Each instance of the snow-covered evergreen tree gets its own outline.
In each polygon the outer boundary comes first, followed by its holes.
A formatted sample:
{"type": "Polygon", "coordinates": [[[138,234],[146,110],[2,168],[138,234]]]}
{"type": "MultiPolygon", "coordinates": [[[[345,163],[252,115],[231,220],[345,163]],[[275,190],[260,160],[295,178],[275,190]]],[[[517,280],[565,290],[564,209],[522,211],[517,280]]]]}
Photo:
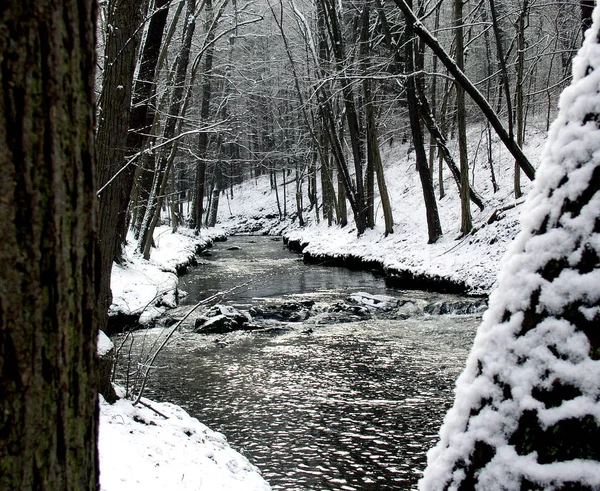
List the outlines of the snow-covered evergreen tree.
{"type": "Polygon", "coordinates": [[[593,24],[573,65],[573,83],[561,94],[559,118],[552,126],[534,187],[527,200],[522,217],[522,230],[504,260],[497,290],[493,293],[464,372],[458,379],[454,406],[447,415],[440,433],[441,441],[428,453],[428,465],[420,485],[421,490],[463,489],[502,490],[547,489],[600,489],[600,101],[600,10],[596,7],[593,24]]]}

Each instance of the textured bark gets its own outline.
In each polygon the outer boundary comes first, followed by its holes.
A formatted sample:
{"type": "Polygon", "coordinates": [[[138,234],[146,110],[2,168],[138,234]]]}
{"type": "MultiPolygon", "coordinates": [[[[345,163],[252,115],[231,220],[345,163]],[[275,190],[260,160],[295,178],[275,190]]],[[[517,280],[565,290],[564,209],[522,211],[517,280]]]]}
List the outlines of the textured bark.
{"type": "MultiPolygon", "coordinates": [[[[109,31],[104,60],[104,69],[102,79],[102,91],[99,101],[99,117],[96,143],[98,178],[99,187],[103,187],[125,166],[125,150],[127,139],[133,80],[139,36],[136,35],[144,10],[144,2],[137,0],[110,0],[108,8],[109,12],[107,22],[112,27],[109,31]]],[[[124,193],[129,199],[130,189],[123,189],[124,182],[121,174],[100,192],[99,226],[101,283],[99,293],[100,308],[107,313],[103,317],[101,329],[104,329],[112,299],[110,288],[111,268],[120,244],[119,235],[122,228],[118,226],[120,217],[126,210],[120,209],[124,193]]]]}
{"type": "Polygon", "coordinates": [[[96,345],[98,324],[96,296],[97,277],[96,262],[97,254],[93,140],[94,34],[95,9],[92,0],[65,0],[59,4],[50,0],[15,0],[3,3],[0,13],[0,199],[0,228],[3,242],[0,251],[0,445],[0,489],[96,490],[98,486],[96,345]]]}

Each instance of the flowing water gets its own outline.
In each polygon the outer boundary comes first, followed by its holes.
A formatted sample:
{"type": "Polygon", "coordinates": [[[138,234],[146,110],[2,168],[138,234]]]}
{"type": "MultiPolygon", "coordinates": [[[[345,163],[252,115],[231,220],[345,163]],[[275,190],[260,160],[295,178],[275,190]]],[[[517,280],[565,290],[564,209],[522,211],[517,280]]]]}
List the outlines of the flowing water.
{"type": "MultiPolygon", "coordinates": [[[[384,281],[370,273],[323,266],[306,266],[278,242],[262,237],[238,237],[216,246],[191,273],[182,278],[181,288],[190,292],[185,302],[190,305],[215,292],[253,280],[249,285],[234,292],[223,301],[244,309],[253,306],[311,299],[315,304],[304,322],[267,324],[273,329],[208,335],[184,331],[160,354],[156,370],[150,380],[147,396],[177,403],[209,426],[226,434],[231,445],[257,465],[275,490],[377,490],[414,489],[426,462],[425,453],[435,443],[443,415],[452,402],[454,382],[463,365],[480,318],[476,315],[429,315],[427,305],[462,302],[458,297],[386,289],[384,281]],[[388,296],[388,308],[339,312],[334,306],[356,291],[388,296]]],[[[158,336],[162,332],[156,329],[143,336],[158,336]]]]}

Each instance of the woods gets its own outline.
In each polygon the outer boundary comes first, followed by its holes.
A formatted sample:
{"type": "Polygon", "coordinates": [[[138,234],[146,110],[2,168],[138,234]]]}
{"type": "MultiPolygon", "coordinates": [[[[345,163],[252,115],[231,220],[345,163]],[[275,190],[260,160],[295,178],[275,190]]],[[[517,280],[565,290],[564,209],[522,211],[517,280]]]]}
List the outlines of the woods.
{"type": "MultiPolygon", "coordinates": [[[[598,165],[597,161],[598,15],[592,23],[592,3],[569,1],[543,4],[534,0],[440,1],[434,4],[415,0],[146,0],[66,1],[59,7],[45,1],[10,2],[0,14],[0,226],[5,238],[0,257],[0,489],[98,489],[98,396],[103,405],[117,400],[108,372],[98,381],[97,336],[109,326],[112,272],[135,260],[175,279],[144,306],[175,307],[181,294],[176,285],[180,264],[156,259],[160,234],[185,228],[193,263],[207,229],[215,227],[238,196],[240,185],[268,184],[279,221],[300,229],[311,224],[335,243],[334,261],[370,268],[402,285],[442,285],[445,268],[456,267],[454,248],[491,248],[498,239],[482,229],[504,219],[504,213],[524,205],[523,231],[513,245],[464,374],[459,378],[456,402],[441,432],[441,441],[430,454],[422,489],[492,489],[500,480],[502,489],[600,487],[594,438],[597,433],[598,291],[598,165]],[[423,231],[410,263],[399,249],[368,256],[392,236],[418,234],[399,225],[399,215],[418,214],[423,231]],[[548,129],[558,113],[542,163],[527,145],[529,136],[548,129]],[[341,253],[344,236],[352,236],[363,252],[341,253]],[[405,174],[396,175],[390,159],[401,151],[405,174]],[[511,186],[497,176],[509,155],[511,186]],[[419,200],[407,201],[390,191],[391,183],[419,200]],[[396,203],[418,203],[413,209],[399,209],[396,203]],[[453,241],[444,252],[432,247],[453,241]]],[[[368,308],[341,302],[327,313],[344,311],[344,322],[370,320],[368,308]]],[[[469,291],[469,279],[442,288],[446,291],[469,291]]],[[[474,260],[460,274],[477,274],[474,260]]],[[[397,302],[399,320],[409,318],[397,302]]]]}
{"type": "MultiPolygon", "coordinates": [[[[383,142],[409,138],[413,143],[429,229],[430,244],[443,235],[436,209],[436,188],[440,198],[451,190],[443,188],[443,164],[449,167],[461,197],[461,234],[471,232],[471,201],[483,210],[485,203],[469,180],[470,168],[466,137],[466,126],[486,126],[490,173],[494,181],[492,140],[494,132],[515,159],[514,196],[520,197],[520,174],[532,180],[536,171],[522,151],[528,121],[549,125],[556,97],[569,80],[568,65],[580,41],[581,17],[579,5],[557,4],[549,8],[534,4],[440,3],[435,6],[370,0],[354,4],[293,0],[238,2],[225,0],[170,4],[164,1],[136,6],[123,27],[105,31],[105,69],[99,73],[102,90],[100,105],[109,104],[113,69],[109,53],[119,42],[119,64],[139,48],[135,68],[124,72],[139,74],[135,82],[122,79],[115,87],[123,88],[113,102],[120,108],[127,99],[131,108],[127,143],[112,145],[122,151],[99,171],[105,176],[104,201],[107,208],[111,192],[122,197],[113,213],[121,220],[116,228],[122,246],[129,223],[145,257],[151,257],[153,230],[164,212],[175,228],[182,223],[198,229],[215,223],[221,195],[231,195],[233,184],[268,172],[277,194],[296,193],[296,210],[280,209],[280,215],[294,214],[302,225],[307,202],[312,213],[332,224],[348,224],[345,211],[348,206],[358,236],[375,224],[375,209],[382,207],[387,235],[393,231],[393,218],[380,153],[383,142]],[[458,149],[448,147],[448,136],[458,134],[458,149]]],[[[103,8],[101,30],[119,23],[112,16],[128,7],[120,4],[115,11],[109,1],[103,8]]],[[[100,114],[99,143],[109,114],[108,108],[100,114]]]]}

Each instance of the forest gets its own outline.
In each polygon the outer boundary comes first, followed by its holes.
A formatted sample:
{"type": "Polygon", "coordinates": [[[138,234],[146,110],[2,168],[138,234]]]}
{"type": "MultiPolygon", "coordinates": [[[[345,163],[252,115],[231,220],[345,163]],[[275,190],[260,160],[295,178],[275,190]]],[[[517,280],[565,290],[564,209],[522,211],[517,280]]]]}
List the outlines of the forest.
{"type": "MultiPolygon", "coordinates": [[[[479,327],[459,363],[462,374],[451,372],[446,404],[432,419],[437,437],[421,453],[427,467],[410,473],[412,481],[393,483],[394,464],[373,482],[367,472],[360,482],[327,477],[331,489],[413,489],[419,477],[419,489],[599,489],[600,456],[594,442],[600,434],[599,389],[600,253],[598,126],[600,80],[600,16],[592,0],[469,0],[98,0],[66,0],[60,8],[45,0],[7,4],[0,16],[0,170],[0,228],[6,232],[1,258],[0,333],[0,489],[125,489],[123,476],[100,477],[100,463],[128,460],[116,448],[142,425],[157,428],[162,442],[171,442],[182,470],[180,489],[196,489],[197,483],[184,484],[187,438],[210,456],[199,468],[216,489],[272,489],[249,460],[230,449],[224,439],[178,407],[141,398],[158,353],[139,361],[136,374],[146,374],[137,395],[112,383],[115,344],[135,352],[134,336],[109,340],[116,312],[131,311],[133,299],[158,312],[151,322],[170,330],[161,350],[191,312],[182,314],[177,274],[195,265],[208,266],[199,253],[216,238],[242,231],[278,235],[319,268],[325,261],[382,271],[389,283],[442,293],[486,296],[483,320],[477,301],[471,308],[479,327]],[[146,298],[128,271],[167,276],[168,292],[146,298]],[[270,228],[247,228],[250,220],[273,223],[270,228]],[[122,433],[106,429],[117,420],[123,421],[122,433]],[[482,239],[487,256],[474,260],[482,239]],[[535,145],[548,133],[543,153],[535,145]]],[[[402,321],[417,314],[402,305],[419,305],[421,317],[455,300],[391,300],[387,292],[353,294],[319,313],[380,327],[392,319],[387,304],[402,321]]],[[[315,300],[295,302],[255,306],[236,315],[258,318],[295,309],[309,319],[315,300]]],[[[318,329],[310,323],[295,332],[301,341],[318,329]]],[[[228,317],[232,307],[218,304],[210,315],[228,317]]],[[[128,443],[161,452],[140,439],[128,443]]],[[[324,489],[308,479],[301,489],[324,489]]],[[[214,338],[226,350],[233,339],[214,338]]],[[[213,322],[198,316],[195,326],[213,322]]],[[[226,298],[222,290],[207,298],[226,298]]],[[[227,285],[227,294],[242,287],[227,285]]],[[[191,310],[209,303],[203,298],[191,310]]]]}

